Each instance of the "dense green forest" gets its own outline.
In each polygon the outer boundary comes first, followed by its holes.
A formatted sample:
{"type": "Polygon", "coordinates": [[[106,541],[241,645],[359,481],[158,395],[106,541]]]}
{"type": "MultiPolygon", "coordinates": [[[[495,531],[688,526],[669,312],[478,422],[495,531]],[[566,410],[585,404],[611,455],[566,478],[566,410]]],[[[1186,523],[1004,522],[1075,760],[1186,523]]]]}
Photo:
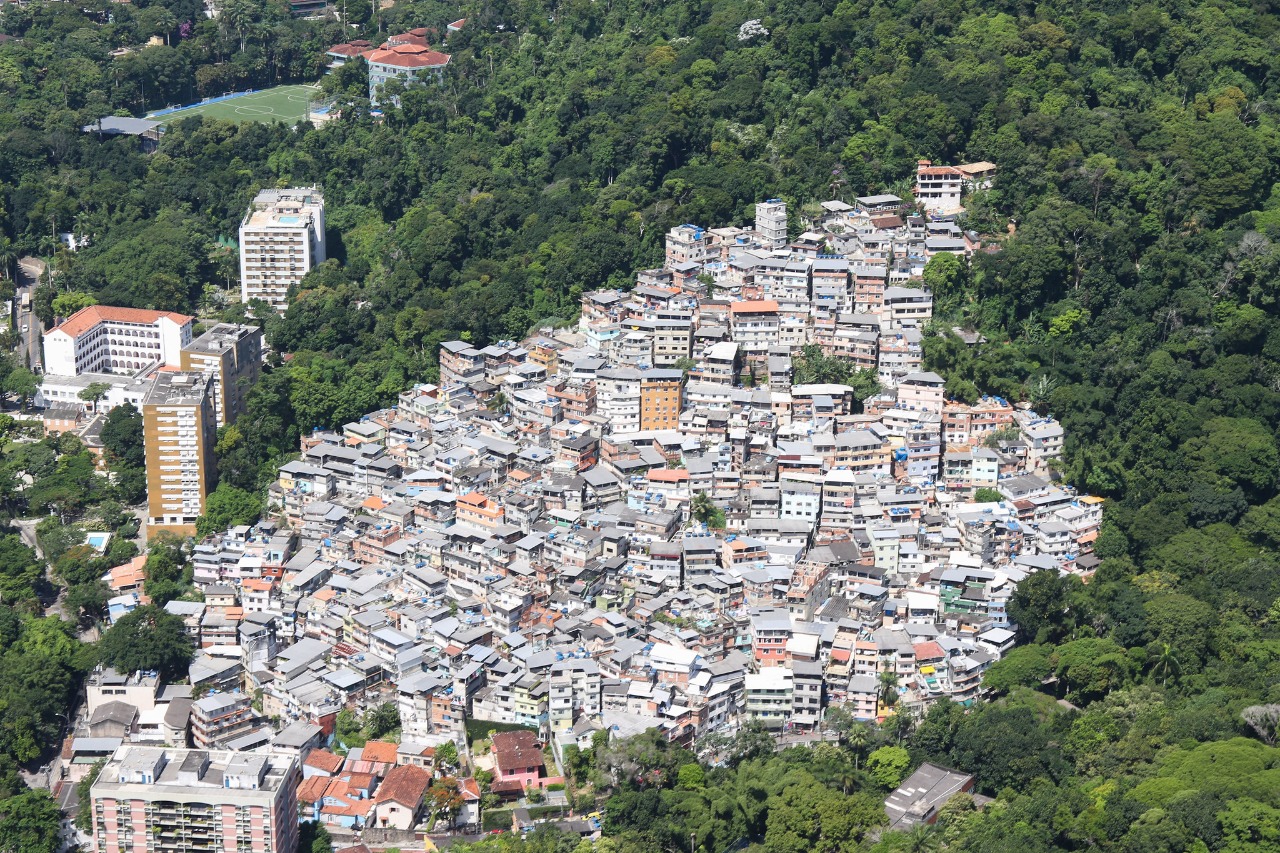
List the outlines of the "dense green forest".
{"type": "MultiPolygon", "coordinates": [[[[926,355],[959,398],[987,391],[1030,400],[1061,419],[1069,437],[1064,478],[1109,500],[1098,575],[1088,586],[1034,575],[1011,604],[1028,644],[992,670],[988,682],[1005,696],[968,714],[948,705],[820,752],[742,757],[701,780],[613,778],[603,850],[686,849],[690,832],[708,852],[747,842],[762,850],[855,849],[1206,851],[1280,850],[1280,753],[1273,746],[1280,691],[1280,321],[1275,282],[1280,263],[1279,133],[1280,17],[1269,5],[1238,2],[1044,3],[857,0],[798,2],[400,2],[371,21],[361,3],[351,5],[365,37],[468,17],[446,48],[454,56],[441,86],[410,88],[380,122],[370,115],[359,68],[325,78],[343,116],[321,128],[185,121],[169,128],[157,154],[144,155],[132,139],[99,139],[78,129],[103,114],[141,112],[237,88],[317,79],[326,45],[357,35],[334,22],[290,21],[282,4],[231,0],[219,20],[205,21],[195,1],[34,3],[0,15],[0,127],[0,269],[27,252],[54,258],[54,280],[36,302],[48,320],[58,292],[89,293],[102,302],[245,316],[222,292],[235,283],[234,258],[219,248],[260,186],[316,183],[325,189],[335,260],[312,273],[282,320],[251,309],[278,353],[242,421],[223,430],[217,451],[226,484],[256,491],[305,429],[339,424],[389,400],[408,383],[431,378],[440,340],[517,337],[542,320],[571,317],[583,289],[630,283],[632,270],[657,263],[664,231],[676,222],[743,223],[761,197],[786,198],[799,228],[807,205],[886,189],[905,194],[916,157],[997,162],[996,187],[970,199],[966,227],[1003,238],[999,251],[927,269],[941,315],[926,355]],[[979,813],[958,805],[929,837],[874,839],[875,805],[891,777],[867,772],[866,752],[886,747],[972,771],[994,803],[979,813]],[[988,342],[973,348],[943,331],[958,323],[982,330],[988,342]],[[88,236],[88,249],[54,253],[57,230],[88,236]],[[739,38],[748,18],[764,32],[739,38]],[[1051,677],[1056,696],[1032,690],[1051,677]]],[[[9,591],[0,615],[0,750],[24,762],[57,725],[49,711],[32,718],[30,696],[49,709],[86,663],[73,635],[29,608],[11,612],[9,591]]],[[[47,805],[10,774],[0,784],[0,849],[50,850],[36,828],[47,805]]],[[[26,546],[3,537],[5,585],[42,584],[26,546]]],[[[503,849],[572,850],[577,843],[549,833],[485,843],[503,849]]],[[[5,393],[19,397],[32,383],[21,364],[2,365],[5,393]]],[[[53,448],[53,474],[77,477],[76,448],[53,448]]],[[[6,513],[25,512],[26,489],[13,487],[6,513]]],[[[41,463],[7,447],[6,469],[41,463]]]]}

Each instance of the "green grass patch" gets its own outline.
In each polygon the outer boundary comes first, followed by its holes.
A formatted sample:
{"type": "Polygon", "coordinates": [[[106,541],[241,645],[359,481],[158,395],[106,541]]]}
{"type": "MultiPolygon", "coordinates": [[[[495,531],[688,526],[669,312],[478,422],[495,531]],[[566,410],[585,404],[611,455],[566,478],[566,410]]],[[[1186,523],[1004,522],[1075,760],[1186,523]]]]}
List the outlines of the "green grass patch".
{"type": "Polygon", "coordinates": [[[532,731],[536,734],[537,730],[535,727],[509,723],[494,722],[475,719],[467,719],[466,724],[466,730],[468,741],[473,743],[480,740],[487,740],[490,732],[532,731]]]}
{"type": "Polygon", "coordinates": [[[210,118],[236,122],[249,121],[263,123],[284,122],[288,124],[295,124],[310,117],[310,103],[320,92],[319,87],[303,85],[286,85],[234,97],[227,100],[200,104],[160,116],[158,120],[171,124],[193,116],[201,115],[210,118]]]}
{"type": "Polygon", "coordinates": [[[485,811],[482,816],[482,831],[487,832],[497,829],[510,830],[512,827],[512,810],[508,809],[498,809],[494,810],[485,811]]]}

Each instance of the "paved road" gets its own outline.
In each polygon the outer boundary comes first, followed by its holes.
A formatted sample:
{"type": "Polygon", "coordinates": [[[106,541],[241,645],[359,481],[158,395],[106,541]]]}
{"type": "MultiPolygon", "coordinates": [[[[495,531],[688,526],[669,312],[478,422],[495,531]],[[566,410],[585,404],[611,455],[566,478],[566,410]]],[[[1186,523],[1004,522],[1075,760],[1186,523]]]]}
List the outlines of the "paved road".
{"type": "Polygon", "coordinates": [[[45,263],[38,258],[26,257],[18,261],[16,286],[19,305],[17,312],[17,328],[22,336],[28,362],[32,370],[38,373],[42,371],[41,360],[42,356],[40,347],[42,329],[39,320],[29,311],[24,311],[20,304],[23,293],[30,293],[33,299],[38,282],[45,269],[45,263]],[[24,334],[20,331],[24,326],[28,328],[24,334]]]}

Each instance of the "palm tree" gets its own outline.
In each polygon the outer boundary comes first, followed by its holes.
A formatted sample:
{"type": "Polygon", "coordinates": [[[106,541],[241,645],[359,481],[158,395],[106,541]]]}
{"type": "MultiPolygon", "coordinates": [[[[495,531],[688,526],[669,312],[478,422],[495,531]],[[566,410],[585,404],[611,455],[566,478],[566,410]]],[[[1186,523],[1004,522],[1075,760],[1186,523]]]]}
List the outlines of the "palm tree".
{"type": "Polygon", "coordinates": [[[898,674],[891,669],[887,669],[880,672],[879,677],[879,697],[882,708],[889,708],[896,704],[898,697],[897,691],[899,680],[898,674]]]}
{"type": "Polygon", "coordinates": [[[11,240],[5,237],[0,237],[0,278],[14,278],[13,269],[13,265],[18,261],[18,253],[14,245],[11,240]]]}
{"type": "Polygon", "coordinates": [[[1176,680],[1180,672],[1180,664],[1170,643],[1162,643],[1152,668],[1153,675],[1161,678],[1162,687],[1166,686],[1170,676],[1176,680]]]}
{"type": "Polygon", "coordinates": [[[700,523],[709,525],[714,520],[716,513],[716,506],[708,494],[703,490],[693,495],[690,506],[690,516],[700,523]]]}
{"type": "Polygon", "coordinates": [[[904,850],[908,853],[934,853],[941,849],[941,839],[935,826],[925,823],[915,824],[905,835],[905,845],[904,850]]]}
{"type": "Polygon", "coordinates": [[[897,710],[888,721],[890,729],[894,732],[898,746],[901,746],[903,740],[911,731],[914,727],[915,721],[911,711],[906,707],[902,707],[897,710]]]}
{"type": "Polygon", "coordinates": [[[870,731],[866,725],[859,723],[850,728],[846,737],[848,744],[854,753],[855,763],[855,770],[859,769],[859,760],[869,743],[870,737],[870,731]]]}

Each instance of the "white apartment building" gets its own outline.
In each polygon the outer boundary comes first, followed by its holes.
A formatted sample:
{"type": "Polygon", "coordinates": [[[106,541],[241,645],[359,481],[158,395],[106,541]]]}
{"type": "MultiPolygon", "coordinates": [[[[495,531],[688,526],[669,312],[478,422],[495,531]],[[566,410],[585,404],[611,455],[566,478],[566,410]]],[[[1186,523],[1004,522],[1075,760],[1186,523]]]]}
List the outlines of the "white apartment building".
{"type": "Polygon", "coordinates": [[[782,728],[790,715],[793,703],[794,675],[791,669],[780,666],[764,667],[759,673],[746,673],[744,692],[746,714],[751,719],[759,721],[766,727],[771,729],[782,728]]]}
{"type": "Polygon", "coordinates": [[[787,210],[785,202],[779,199],[769,199],[756,205],[755,212],[755,230],[761,242],[766,249],[779,249],[787,246],[787,210]]]}
{"type": "Polygon", "coordinates": [[[324,204],[321,190],[314,188],[266,189],[258,193],[242,221],[239,231],[242,302],[261,299],[283,314],[288,305],[287,294],[290,287],[299,283],[308,271],[326,260],[324,204]]]}
{"type": "Polygon", "coordinates": [[[935,166],[928,160],[918,160],[917,181],[914,193],[917,201],[930,213],[945,213],[958,211],[961,207],[961,193],[967,178],[964,172],[954,167],[935,166]]]}
{"type": "Polygon", "coordinates": [[[191,342],[194,318],[179,313],[95,305],[81,309],[45,334],[43,344],[45,373],[65,376],[75,376],[85,373],[132,375],[156,365],[179,366],[182,348],[191,342]]]}
{"type": "Polygon", "coordinates": [[[597,411],[609,424],[612,433],[626,433],[639,431],[640,427],[641,375],[639,371],[632,368],[617,368],[599,371],[596,379],[597,411]]]}

